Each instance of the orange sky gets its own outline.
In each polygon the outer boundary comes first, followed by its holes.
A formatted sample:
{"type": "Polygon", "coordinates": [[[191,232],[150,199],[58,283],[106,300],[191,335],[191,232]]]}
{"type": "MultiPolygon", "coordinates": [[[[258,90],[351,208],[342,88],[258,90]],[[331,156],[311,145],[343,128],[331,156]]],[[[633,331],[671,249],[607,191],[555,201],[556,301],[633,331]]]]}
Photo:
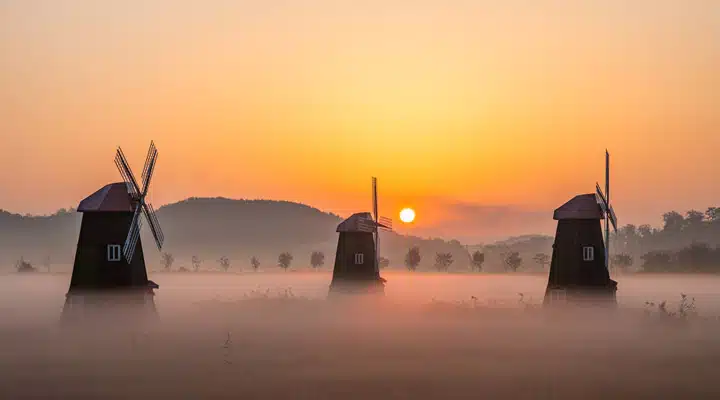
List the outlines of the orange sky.
{"type": "Polygon", "coordinates": [[[138,174],[150,139],[155,139],[161,155],[153,186],[153,201],[158,205],[192,196],[287,199],[306,203],[344,215],[369,207],[370,175],[380,177],[382,213],[394,217],[403,205],[417,208],[419,220],[406,232],[452,237],[497,236],[547,229],[541,218],[527,222],[484,222],[490,206],[511,206],[507,214],[547,213],[575,194],[592,191],[603,172],[603,150],[608,146],[613,157],[613,199],[621,222],[656,223],[663,210],[708,207],[719,202],[720,115],[717,108],[720,81],[720,2],[712,1],[378,1],[121,1],[0,1],[0,208],[16,212],[44,213],[76,205],[83,197],[119,176],[112,162],[115,146],[122,145],[138,174]],[[463,223],[461,213],[473,214],[463,223]]]}

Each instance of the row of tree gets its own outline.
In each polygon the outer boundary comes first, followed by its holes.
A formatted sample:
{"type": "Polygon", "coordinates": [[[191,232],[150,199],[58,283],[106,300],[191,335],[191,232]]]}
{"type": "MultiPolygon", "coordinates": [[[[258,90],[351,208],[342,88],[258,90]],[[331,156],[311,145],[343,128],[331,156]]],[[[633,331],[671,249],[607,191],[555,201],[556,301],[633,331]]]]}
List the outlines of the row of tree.
{"type": "MultiPolygon", "coordinates": [[[[509,251],[502,254],[502,258],[505,270],[511,272],[517,272],[521,267],[523,263],[523,259],[518,251],[509,251]]],[[[412,271],[416,271],[422,259],[419,247],[411,247],[408,251],[405,257],[405,265],[408,270],[412,271]]],[[[452,253],[441,253],[436,253],[434,267],[439,271],[447,271],[454,261],[452,253]]],[[[485,254],[478,250],[469,254],[469,261],[472,271],[477,272],[483,271],[483,265],[485,262],[485,254]]],[[[542,253],[538,253],[533,257],[533,261],[543,270],[550,262],[551,258],[548,254],[542,253]]]]}
{"type": "MultiPolygon", "coordinates": [[[[661,250],[654,250],[646,253],[640,257],[643,262],[639,272],[672,272],[715,273],[720,273],[720,246],[712,247],[705,243],[693,243],[688,246],[675,251],[661,250]]],[[[614,262],[621,258],[623,261],[616,266],[627,269],[633,265],[633,258],[625,253],[614,257],[614,262]]]]}
{"type": "Polygon", "coordinates": [[[720,245],[720,207],[710,207],[704,212],[693,210],[686,211],[684,215],[674,210],[663,214],[663,226],[658,229],[646,224],[637,226],[630,224],[621,227],[612,238],[613,251],[620,253],[634,255],[639,257],[648,253],[658,251],[670,252],[699,243],[706,243],[712,246],[720,245]]]}
{"type": "MultiPolygon", "coordinates": [[[[408,270],[412,271],[416,271],[422,259],[419,247],[415,246],[408,250],[405,260],[405,264],[408,270]]],[[[436,252],[435,267],[438,271],[447,271],[454,262],[453,254],[449,252],[436,252]]],[[[313,251],[310,256],[310,265],[314,268],[321,268],[325,263],[325,254],[321,251],[313,251]]],[[[283,252],[278,257],[277,265],[286,271],[291,266],[294,256],[289,252],[283,252]]],[[[481,271],[485,258],[484,254],[478,251],[471,255],[471,261],[474,271],[481,271]]],[[[171,271],[175,261],[175,257],[170,253],[165,252],[161,256],[161,262],[164,271],[171,271]]],[[[517,252],[508,255],[508,264],[512,270],[517,270],[522,261],[517,252]]],[[[231,262],[226,256],[218,258],[217,262],[221,269],[225,271],[229,270],[231,266],[231,262]]],[[[197,256],[192,256],[191,262],[194,271],[199,271],[203,261],[197,256]]],[[[250,265],[253,270],[257,271],[261,265],[260,260],[254,256],[250,260],[250,265]]],[[[383,257],[379,257],[379,264],[380,268],[387,268],[390,263],[390,259],[383,257]]],[[[184,272],[190,271],[184,267],[180,267],[177,271],[184,272]]]]}

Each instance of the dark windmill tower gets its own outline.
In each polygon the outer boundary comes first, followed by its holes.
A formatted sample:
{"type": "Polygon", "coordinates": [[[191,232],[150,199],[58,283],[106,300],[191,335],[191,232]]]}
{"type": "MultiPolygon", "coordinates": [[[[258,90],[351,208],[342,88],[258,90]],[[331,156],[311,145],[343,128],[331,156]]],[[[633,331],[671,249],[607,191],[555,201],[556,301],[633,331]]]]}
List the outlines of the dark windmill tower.
{"type": "Polygon", "coordinates": [[[597,184],[595,193],[578,195],[554,211],[554,219],[558,221],[554,244],[548,284],[544,301],[546,305],[559,302],[567,302],[578,303],[586,301],[595,302],[609,302],[615,305],[615,298],[617,283],[609,277],[609,241],[610,223],[616,231],[617,219],[610,202],[609,171],[609,155],[606,150],[606,183],[605,194],[597,184]],[[600,223],[603,219],[605,220],[604,233],[600,223]]]}
{"type": "Polygon", "coordinates": [[[141,187],[137,182],[121,149],[117,150],[115,162],[125,182],[113,183],[105,186],[81,201],[77,211],[83,213],[81,228],[77,246],[72,276],[63,313],[64,318],[78,314],[71,311],[81,305],[85,309],[94,306],[119,303],[136,306],[154,311],[154,290],[159,286],[148,279],[140,236],[142,213],[149,225],[158,248],[162,248],[164,237],[152,206],[145,201],[158,155],[155,145],[152,141],[141,177],[141,187]]]}
{"type": "Polygon", "coordinates": [[[329,293],[384,293],[384,280],[379,273],[379,229],[392,231],[392,219],[378,216],[377,185],[377,179],[373,177],[373,214],[367,212],[354,214],[337,226],[337,231],[339,235],[332,280],[329,293]]]}

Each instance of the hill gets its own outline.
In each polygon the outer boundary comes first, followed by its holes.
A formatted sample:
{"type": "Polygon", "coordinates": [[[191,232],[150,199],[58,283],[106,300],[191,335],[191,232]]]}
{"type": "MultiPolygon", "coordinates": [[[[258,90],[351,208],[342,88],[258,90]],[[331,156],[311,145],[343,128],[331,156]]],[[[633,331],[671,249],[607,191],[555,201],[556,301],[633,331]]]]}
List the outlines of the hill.
{"type": "MultiPolygon", "coordinates": [[[[293,265],[301,267],[308,266],[311,251],[325,251],[327,265],[333,262],[337,236],[335,229],[343,218],[306,205],[285,201],[255,200],[236,200],[224,198],[192,198],[158,208],[157,215],[167,239],[163,250],[173,254],[176,260],[175,267],[190,267],[191,256],[197,256],[204,261],[203,269],[217,268],[216,260],[223,256],[228,257],[236,268],[247,268],[250,257],[259,256],[262,268],[275,267],[279,252],[290,251],[295,257],[293,265]]],[[[0,265],[11,265],[21,256],[39,265],[48,257],[56,264],[72,264],[82,215],[71,210],[62,210],[50,216],[26,216],[0,211],[0,265]]],[[[384,232],[381,236],[381,254],[391,260],[393,266],[401,266],[407,248],[418,245],[424,258],[420,268],[432,268],[435,252],[453,252],[459,267],[467,267],[465,249],[459,242],[404,236],[384,232]]],[[[142,241],[146,249],[146,259],[151,268],[158,268],[159,254],[154,248],[149,232],[144,228],[142,241]]]]}

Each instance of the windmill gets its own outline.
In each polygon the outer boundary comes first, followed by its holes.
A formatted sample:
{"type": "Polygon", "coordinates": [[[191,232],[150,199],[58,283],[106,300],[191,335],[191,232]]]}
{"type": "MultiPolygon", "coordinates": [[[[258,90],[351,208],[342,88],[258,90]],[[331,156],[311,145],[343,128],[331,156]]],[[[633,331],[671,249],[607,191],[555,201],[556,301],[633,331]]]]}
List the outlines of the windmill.
{"type": "Polygon", "coordinates": [[[382,292],[385,280],[379,274],[379,230],[392,231],[392,220],[388,218],[379,216],[378,211],[377,178],[372,177],[372,213],[368,212],[356,213],[338,225],[337,230],[339,236],[332,281],[330,287],[330,291],[349,292],[355,293],[382,292]]]}
{"type": "Polygon", "coordinates": [[[617,233],[617,218],[610,202],[610,159],[608,151],[606,149],[605,158],[605,190],[604,194],[598,182],[596,185],[596,192],[597,202],[600,206],[603,212],[605,221],[604,230],[605,254],[605,266],[609,271],[610,261],[610,225],[611,223],[615,233],[617,233]]]}
{"type": "Polygon", "coordinates": [[[148,280],[140,237],[140,232],[142,223],[140,214],[144,215],[159,250],[163,247],[164,237],[152,205],[146,201],[151,181],[157,162],[158,152],[153,142],[151,142],[139,184],[132,172],[122,149],[118,147],[114,161],[124,181],[106,185],[80,202],[77,211],[83,213],[82,222],[68,295],[80,292],[118,290],[133,291],[152,294],[152,290],[158,288],[157,284],[148,280]]]}
{"type": "Polygon", "coordinates": [[[606,173],[605,192],[596,184],[596,193],[577,195],[554,211],[553,218],[558,221],[553,247],[553,251],[545,300],[548,305],[558,301],[583,301],[589,297],[615,304],[616,300],[617,283],[610,278],[609,265],[609,242],[610,224],[616,230],[617,218],[610,202],[609,155],[606,149],[606,173]],[[604,233],[601,221],[605,220],[604,233]]]}

